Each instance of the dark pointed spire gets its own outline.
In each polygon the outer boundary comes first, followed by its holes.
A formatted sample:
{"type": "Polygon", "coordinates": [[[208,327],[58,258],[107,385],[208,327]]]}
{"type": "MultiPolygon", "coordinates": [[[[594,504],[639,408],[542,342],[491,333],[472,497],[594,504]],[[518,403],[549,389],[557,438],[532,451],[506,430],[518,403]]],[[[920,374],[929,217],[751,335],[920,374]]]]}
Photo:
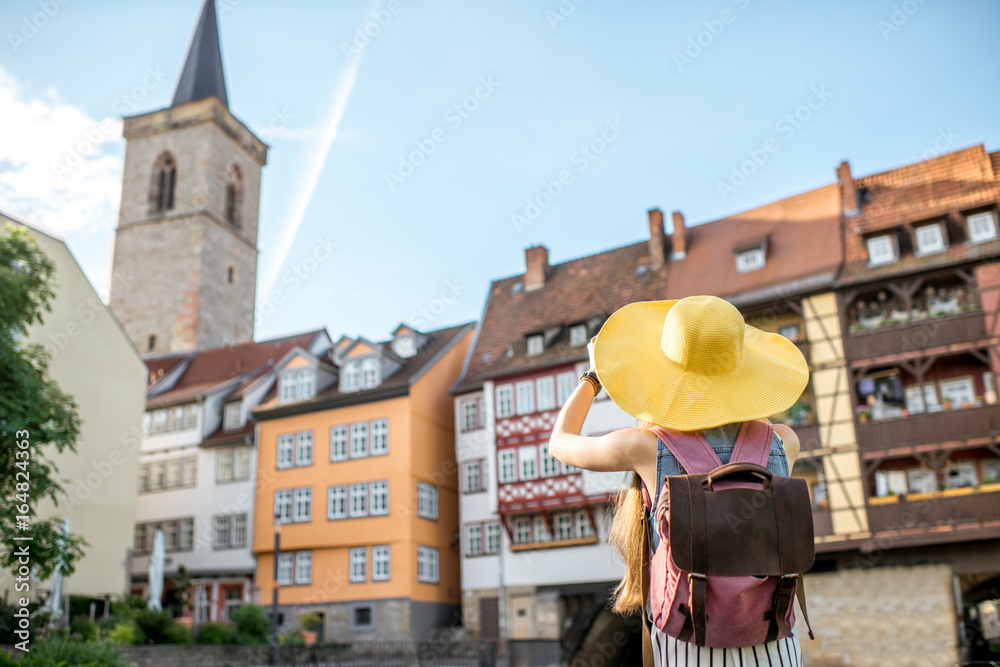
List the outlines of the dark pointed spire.
{"type": "Polygon", "coordinates": [[[228,108],[228,103],[222,61],[217,19],[214,0],[205,0],[174,95],[172,106],[215,96],[228,108]]]}

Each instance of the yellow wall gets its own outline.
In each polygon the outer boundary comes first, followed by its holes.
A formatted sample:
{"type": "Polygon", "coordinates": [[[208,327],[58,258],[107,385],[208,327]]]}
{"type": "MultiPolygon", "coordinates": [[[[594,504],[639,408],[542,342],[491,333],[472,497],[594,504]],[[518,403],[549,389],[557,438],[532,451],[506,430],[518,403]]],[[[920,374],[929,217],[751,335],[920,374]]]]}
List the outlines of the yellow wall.
{"type": "Polygon", "coordinates": [[[280,603],[338,602],[362,599],[403,598],[459,604],[459,547],[451,547],[458,526],[457,477],[454,459],[453,402],[448,389],[458,376],[471,335],[471,331],[411,387],[409,396],[260,422],[258,478],[253,549],[258,558],[257,579],[263,596],[268,599],[273,585],[274,491],[311,485],[313,492],[312,522],[282,525],[282,551],[313,550],[312,584],[281,587],[280,603]],[[389,480],[389,516],[327,520],[327,486],[388,479],[389,480]],[[389,454],[336,462],[329,462],[330,427],[381,418],[389,418],[389,454]],[[312,429],[314,436],[314,465],[281,470],[276,469],[277,436],[312,429]],[[440,549],[440,584],[417,583],[417,544],[440,549]],[[439,485],[439,521],[417,518],[417,480],[439,485]],[[371,546],[391,544],[391,577],[389,582],[371,582],[371,546]],[[368,582],[349,583],[349,548],[368,546],[368,582]]]}
{"type": "MultiPolygon", "coordinates": [[[[44,345],[51,355],[50,375],[77,403],[82,428],[75,452],[46,449],[70,498],[62,499],[57,508],[46,502],[37,507],[40,515],[69,518],[71,532],[81,534],[88,543],[74,573],[65,583],[64,592],[80,595],[121,595],[126,586],[122,565],[133,542],[141,420],[144,412],[147,368],[110,310],[106,307],[63,242],[28,227],[44,253],[54,261],[56,286],[51,313],[44,313],[44,323],[31,326],[26,342],[44,345]]],[[[13,587],[8,572],[0,572],[0,590],[13,587]]],[[[0,215],[0,228],[7,221],[0,215]]]]}

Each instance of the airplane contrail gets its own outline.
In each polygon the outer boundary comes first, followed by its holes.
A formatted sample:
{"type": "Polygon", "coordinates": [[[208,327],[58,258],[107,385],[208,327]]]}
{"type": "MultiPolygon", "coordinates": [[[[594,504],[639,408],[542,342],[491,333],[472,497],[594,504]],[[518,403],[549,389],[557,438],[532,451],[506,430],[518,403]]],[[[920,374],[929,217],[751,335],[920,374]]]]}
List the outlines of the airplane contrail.
{"type": "MultiPolygon", "coordinates": [[[[281,228],[273,259],[259,294],[266,300],[270,297],[301,224],[328,156],[331,146],[335,139],[353,88],[365,49],[359,49],[354,57],[349,57],[341,73],[334,90],[327,115],[322,127],[319,141],[306,159],[302,178],[281,228]]],[[[366,16],[379,9],[381,5],[380,0],[372,3],[366,16]]]]}

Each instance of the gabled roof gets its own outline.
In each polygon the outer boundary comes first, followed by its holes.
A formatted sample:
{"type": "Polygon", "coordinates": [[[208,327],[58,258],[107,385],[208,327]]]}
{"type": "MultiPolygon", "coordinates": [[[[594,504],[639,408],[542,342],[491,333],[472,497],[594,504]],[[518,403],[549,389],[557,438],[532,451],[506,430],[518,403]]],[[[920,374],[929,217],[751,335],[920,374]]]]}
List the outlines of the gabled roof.
{"type": "MultiPolygon", "coordinates": [[[[335,383],[309,400],[286,404],[276,402],[274,391],[254,412],[254,417],[258,420],[275,418],[350,405],[372,402],[406,395],[412,385],[473,327],[472,322],[424,333],[425,343],[413,357],[399,360],[403,365],[377,387],[360,391],[340,392],[339,383],[335,383]]],[[[388,349],[391,340],[371,344],[388,349]]]]}
{"type": "Polygon", "coordinates": [[[326,335],[325,330],[321,330],[260,342],[249,342],[186,353],[182,355],[164,356],[147,359],[147,366],[152,374],[157,374],[160,368],[175,366],[179,361],[190,357],[188,365],[174,384],[163,392],[155,382],[147,389],[147,408],[162,407],[196,400],[215,389],[238,379],[233,391],[240,391],[272,367],[290,350],[298,346],[307,350],[318,337],[326,335]]]}
{"type": "Polygon", "coordinates": [[[228,100],[223,69],[217,19],[214,0],[205,0],[188,51],[186,60],[177,85],[171,106],[174,106],[210,97],[217,97],[228,109],[228,100]]]}
{"type": "Polygon", "coordinates": [[[495,280],[490,287],[484,312],[474,342],[469,351],[465,371],[451,390],[455,394],[477,389],[489,378],[587,358],[586,346],[571,347],[565,329],[573,324],[589,323],[588,333],[593,336],[607,317],[621,306],[637,301],[664,299],[667,286],[668,264],[654,271],[650,264],[649,242],[645,241],[550,266],[546,274],[544,286],[530,291],[523,290],[524,275],[495,280]],[[527,356],[526,336],[561,330],[541,354],[527,356]]]}
{"type": "Polygon", "coordinates": [[[740,307],[782,295],[789,295],[832,284],[843,257],[840,235],[840,193],[835,183],[712,222],[686,228],[686,257],[672,262],[668,284],[663,298],[675,299],[704,294],[726,298],[740,307]],[[767,243],[764,267],[740,273],[737,269],[735,258],[736,252],[767,243]]]}

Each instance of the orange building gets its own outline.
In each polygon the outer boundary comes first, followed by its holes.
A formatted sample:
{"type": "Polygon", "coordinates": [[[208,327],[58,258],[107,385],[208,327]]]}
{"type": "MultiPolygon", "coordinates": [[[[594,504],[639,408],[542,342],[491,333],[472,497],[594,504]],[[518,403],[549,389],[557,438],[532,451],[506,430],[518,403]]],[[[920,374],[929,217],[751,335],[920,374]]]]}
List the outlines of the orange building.
{"type": "Polygon", "coordinates": [[[276,392],[257,409],[259,454],[253,545],[261,604],[270,605],[274,576],[274,540],[276,525],[280,523],[281,542],[278,566],[280,622],[285,631],[297,627],[300,615],[315,611],[324,619],[319,631],[322,640],[420,638],[434,629],[458,624],[460,609],[457,479],[454,455],[453,406],[448,389],[458,376],[473,333],[472,323],[424,333],[400,324],[389,341],[379,342],[342,337],[327,354],[315,355],[303,349],[292,349],[277,366],[276,392]]]}

